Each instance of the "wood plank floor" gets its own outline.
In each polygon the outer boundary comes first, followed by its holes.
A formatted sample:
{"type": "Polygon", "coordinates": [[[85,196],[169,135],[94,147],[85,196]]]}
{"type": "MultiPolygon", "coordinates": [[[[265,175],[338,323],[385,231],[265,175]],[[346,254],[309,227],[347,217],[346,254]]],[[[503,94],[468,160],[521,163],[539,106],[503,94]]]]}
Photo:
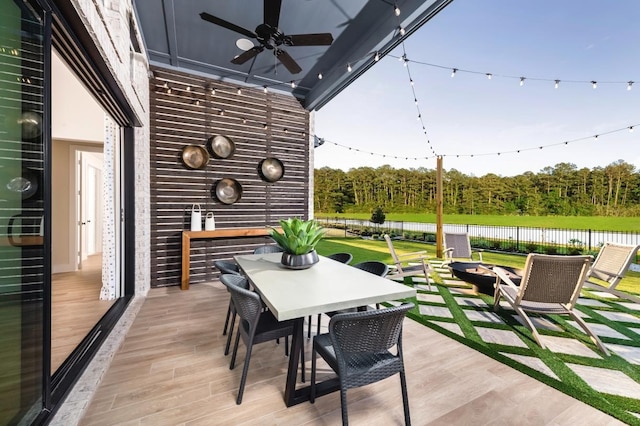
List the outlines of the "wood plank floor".
{"type": "MultiPolygon", "coordinates": [[[[196,284],[186,292],[176,287],[152,289],[106,374],[81,422],[85,425],[297,425],[310,424],[335,425],[341,422],[339,393],[319,397],[315,404],[305,403],[289,408],[284,406],[283,393],[287,363],[283,347],[271,342],[258,345],[254,348],[243,401],[239,407],[235,402],[245,352],[242,343],[238,354],[239,368],[228,370],[229,357],[222,355],[225,339],[222,332],[229,296],[221,283],[196,284]]],[[[620,422],[595,409],[407,318],[404,327],[405,358],[412,423],[416,425],[486,424],[553,425],[612,425],[620,422]]],[[[398,375],[381,382],[348,391],[349,421],[355,425],[380,425],[403,424],[402,400],[398,375]]],[[[310,340],[306,351],[310,356],[310,340]]],[[[329,374],[323,365],[323,375],[329,374]]]]}
{"type": "Polygon", "coordinates": [[[105,313],[115,301],[99,301],[100,290],[102,285],[102,256],[99,254],[88,257],[83,263],[83,269],[75,272],[52,274],[52,316],[51,371],[55,372],[58,368],[105,313]]]}

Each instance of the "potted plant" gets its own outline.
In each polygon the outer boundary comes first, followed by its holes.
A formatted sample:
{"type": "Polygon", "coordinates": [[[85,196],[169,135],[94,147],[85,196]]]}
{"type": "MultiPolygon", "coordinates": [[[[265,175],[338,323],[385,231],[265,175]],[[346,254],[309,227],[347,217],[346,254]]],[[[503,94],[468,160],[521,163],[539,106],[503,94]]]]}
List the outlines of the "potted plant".
{"type": "Polygon", "coordinates": [[[298,218],[290,218],[285,220],[280,220],[280,224],[282,229],[282,233],[275,229],[271,230],[270,235],[274,240],[284,251],[282,257],[281,263],[285,266],[292,269],[305,269],[310,267],[319,261],[315,247],[324,235],[324,229],[314,220],[305,221],[298,218]]]}

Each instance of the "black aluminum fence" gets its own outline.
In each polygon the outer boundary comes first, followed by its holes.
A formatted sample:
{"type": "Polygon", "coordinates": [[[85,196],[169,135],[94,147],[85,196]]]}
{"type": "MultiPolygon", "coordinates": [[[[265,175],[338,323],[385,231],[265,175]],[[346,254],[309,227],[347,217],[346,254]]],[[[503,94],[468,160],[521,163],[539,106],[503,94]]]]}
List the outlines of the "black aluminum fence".
{"type": "MultiPolygon", "coordinates": [[[[443,232],[465,232],[469,234],[472,247],[499,251],[527,253],[536,252],[551,254],[565,254],[596,253],[605,241],[622,244],[640,244],[640,232],[629,232],[547,228],[538,228],[515,226],[498,226],[463,224],[443,224],[443,232]]],[[[436,224],[432,223],[407,222],[399,221],[386,221],[381,225],[365,220],[341,218],[319,218],[318,222],[328,228],[344,229],[345,235],[355,235],[377,237],[385,233],[410,239],[436,243],[436,224]]]]}

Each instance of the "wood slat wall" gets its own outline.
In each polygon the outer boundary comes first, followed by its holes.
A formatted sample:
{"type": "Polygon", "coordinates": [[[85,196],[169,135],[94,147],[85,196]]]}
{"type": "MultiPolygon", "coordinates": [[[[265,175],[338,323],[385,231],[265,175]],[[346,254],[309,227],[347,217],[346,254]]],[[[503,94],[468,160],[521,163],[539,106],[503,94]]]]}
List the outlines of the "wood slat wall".
{"type": "MultiPolygon", "coordinates": [[[[181,263],[181,231],[189,229],[192,203],[201,204],[203,219],[207,212],[213,212],[217,228],[254,227],[277,225],[279,219],[294,216],[307,218],[309,198],[309,114],[293,96],[270,92],[265,94],[262,89],[242,87],[239,95],[237,85],[155,67],[151,67],[154,76],[150,81],[151,176],[151,287],[180,285],[181,263]],[[211,158],[204,170],[190,170],[181,163],[182,147],[192,144],[206,146],[207,138],[217,134],[225,135],[234,141],[236,149],[232,157],[227,159],[211,158]],[[222,204],[211,194],[216,181],[226,177],[235,179],[242,185],[243,193],[239,201],[231,205],[222,204]],[[274,183],[264,182],[258,174],[258,163],[266,157],[276,157],[284,163],[285,172],[282,179],[274,183]]],[[[214,260],[231,258],[234,254],[251,252],[254,248],[267,242],[266,238],[234,238],[191,241],[191,284],[215,279],[217,272],[213,267],[214,260]]]]}

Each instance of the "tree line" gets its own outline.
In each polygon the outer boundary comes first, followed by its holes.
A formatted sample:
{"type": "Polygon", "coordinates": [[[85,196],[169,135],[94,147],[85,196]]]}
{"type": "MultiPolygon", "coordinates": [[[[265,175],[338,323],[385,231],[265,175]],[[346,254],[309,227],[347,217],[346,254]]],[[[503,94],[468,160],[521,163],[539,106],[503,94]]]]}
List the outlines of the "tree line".
{"type": "MultiPolygon", "coordinates": [[[[573,163],[559,163],[552,167],[546,167],[537,173],[529,172],[510,177],[488,174],[480,177],[470,176],[453,169],[443,171],[443,209],[446,214],[494,214],[503,215],[516,214],[540,216],[545,215],[584,216],[640,216],[640,174],[633,165],[619,159],[605,167],[585,168],[578,169],[573,163]]],[[[353,168],[348,171],[326,167],[314,170],[314,199],[316,212],[369,212],[379,206],[386,212],[421,212],[436,213],[436,170],[424,168],[396,169],[386,165],[377,168],[365,167],[353,168]]]]}

